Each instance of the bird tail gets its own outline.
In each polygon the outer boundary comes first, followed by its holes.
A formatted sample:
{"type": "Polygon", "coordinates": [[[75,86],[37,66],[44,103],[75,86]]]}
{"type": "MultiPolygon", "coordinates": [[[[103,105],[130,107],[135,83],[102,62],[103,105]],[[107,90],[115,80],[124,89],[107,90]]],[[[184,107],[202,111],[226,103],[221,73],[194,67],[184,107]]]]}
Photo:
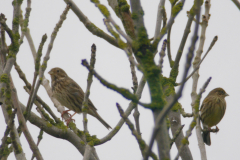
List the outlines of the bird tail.
{"type": "Polygon", "coordinates": [[[112,129],[112,127],[106,122],[105,122],[97,112],[96,110],[90,108],[88,111],[88,113],[96,118],[108,129],[112,129]]]}
{"type": "Polygon", "coordinates": [[[211,145],[210,132],[202,132],[202,136],[204,143],[208,145],[209,147],[211,145]]]}

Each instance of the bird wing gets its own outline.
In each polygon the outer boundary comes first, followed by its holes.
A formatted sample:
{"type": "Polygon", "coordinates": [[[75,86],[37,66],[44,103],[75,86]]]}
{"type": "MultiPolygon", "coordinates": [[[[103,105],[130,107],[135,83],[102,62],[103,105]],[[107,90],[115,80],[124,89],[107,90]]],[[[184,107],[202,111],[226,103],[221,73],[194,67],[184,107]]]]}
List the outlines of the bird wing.
{"type": "MultiPolygon", "coordinates": [[[[84,93],[82,89],[75,81],[70,78],[69,79],[67,83],[69,84],[67,85],[69,88],[69,90],[71,94],[79,100],[79,104],[82,105],[84,98],[84,93]]],[[[88,103],[89,107],[94,108],[96,110],[97,110],[93,104],[90,99],[88,99],[88,103]]]]}

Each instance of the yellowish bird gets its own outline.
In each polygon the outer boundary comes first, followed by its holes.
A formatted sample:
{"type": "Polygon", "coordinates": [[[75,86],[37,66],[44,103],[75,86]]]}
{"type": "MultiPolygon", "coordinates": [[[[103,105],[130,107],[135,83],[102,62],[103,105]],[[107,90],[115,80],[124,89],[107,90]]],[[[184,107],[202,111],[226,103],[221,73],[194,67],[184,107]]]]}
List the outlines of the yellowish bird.
{"type": "Polygon", "coordinates": [[[204,100],[201,107],[200,112],[200,118],[202,122],[204,130],[209,130],[202,133],[203,140],[205,143],[206,144],[210,146],[211,144],[210,133],[211,127],[216,126],[222,119],[225,113],[226,108],[226,104],[225,97],[228,96],[229,96],[225,91],[224,89],[220,88],[215,88],[210,92],[204,100]]]}

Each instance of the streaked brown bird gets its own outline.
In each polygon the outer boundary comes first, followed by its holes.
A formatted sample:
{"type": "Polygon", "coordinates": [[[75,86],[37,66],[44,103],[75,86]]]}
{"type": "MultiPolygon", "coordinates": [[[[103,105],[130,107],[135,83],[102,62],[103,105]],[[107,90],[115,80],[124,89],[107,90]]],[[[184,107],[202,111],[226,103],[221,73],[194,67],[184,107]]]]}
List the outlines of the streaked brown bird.
{"type": "MultiPolygon", "coordinates": [[[[70,118],[69,123],[71,119],[76,113],[82,113],[82,105],[84,97],[84,93],[80,86],[73,80],[69,77],[63,69],[59,68],[53,68],[48,72],[51,76],[51,82],[53,95],[61,104],[62,105],[70,109],[64,112],[65,113],[71,110],[75,112],[70,118]]],[[[106,123],[97,112],[97,110],[89,98],[88,103],[88,114],[98,119],[107,129],[111,128],[111,126],[106,123]]]]}
{"type": "Polygon", "coordinates": [[[204,100],[201,107],[200,112],[200,118],[202,122],[204,130],[209,130],[202,133],[203,140],[205,143],[206,144],[210,146],[211,144],[210,133],[211,127],[216,126],[216,130],[218,130],[217,126],[216,125],[220,122],[223,117],[225,113],[226,108],[226,104],[225,97],[228,96],[229,96],[225,91],[224,89],[220,88],[215,88],[210,92],[204,100]]]}

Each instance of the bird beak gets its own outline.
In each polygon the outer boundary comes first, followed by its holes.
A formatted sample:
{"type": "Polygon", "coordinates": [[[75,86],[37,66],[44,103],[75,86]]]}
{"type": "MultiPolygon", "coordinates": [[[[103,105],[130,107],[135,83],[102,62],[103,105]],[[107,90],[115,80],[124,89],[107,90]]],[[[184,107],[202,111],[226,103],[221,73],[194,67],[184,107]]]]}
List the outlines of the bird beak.
{"type": "Polygon", "coordinates": [[[225,96],[229,96],[226,92],[225,95],[225,96]]]}
{"type": "Polygon", "coordinates": [[[48,74],[52,75],[54,73],[51,71],[49,71],[48,74]]]}

